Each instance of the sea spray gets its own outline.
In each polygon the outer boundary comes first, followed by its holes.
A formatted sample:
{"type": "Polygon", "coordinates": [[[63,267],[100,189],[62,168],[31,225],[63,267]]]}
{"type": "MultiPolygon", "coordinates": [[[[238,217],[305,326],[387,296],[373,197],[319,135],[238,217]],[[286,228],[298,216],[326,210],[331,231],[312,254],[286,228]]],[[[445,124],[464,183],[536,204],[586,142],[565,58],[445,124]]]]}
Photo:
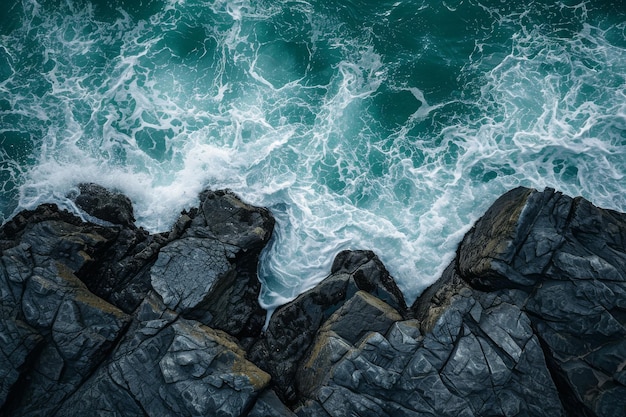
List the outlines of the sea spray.
{"type": "Polygon", "coordinates": [[[292,298],[325,277],[335,254],[342,249],[370,248],[380,256],[410,300],[435,280],[452,258],[459,241],[468,228],[499,195],[514,186],[553,187],[609,208],[626,210],[623,176],[626,172],[626,11],[619,2],[425,1],[201,1],[151,0],[137,7],[133,1],[69,1],[13,0],[0,5],[0,202],[3,222],[17,211],[50,201],[75,211],[66,196],[85,180],[120,190],[133,200],[139,225],[153,231],[168,230],[182,209],[193,206],[202,188],[230,188],[251,203],[269,207],[277,218],[276,234],[261,258],[262,303],[269,308],[292,298]]]}

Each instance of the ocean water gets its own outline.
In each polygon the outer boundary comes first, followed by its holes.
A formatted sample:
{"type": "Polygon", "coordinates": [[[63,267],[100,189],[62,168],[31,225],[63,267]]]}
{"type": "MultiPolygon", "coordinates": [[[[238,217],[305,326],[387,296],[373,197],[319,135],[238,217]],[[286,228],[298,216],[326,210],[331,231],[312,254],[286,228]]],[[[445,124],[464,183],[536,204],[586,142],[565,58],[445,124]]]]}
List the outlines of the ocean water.
{"type": "Polygon", "coordinates": [[[67,197],[79,182],[90,181],[123,191],[134,203],[138,224],[153,232],[168,230],[181,210],[197,204],[197,195],[203,188],[230,188],[250,203],[269,207],[278,221],[275,236],[263,254],[259,271],[263,283],[262,304],[270,308],[289,300],[327,275],[335,253],[344,249],[370,248],[380,256],[410,301],[437,278],[452,258],[462,236],[499,195],[515,186],[552,187],[574,196],[582,195],[599,206],[626,211],[626,5],[625,1],[451,0],[309,0],[260,1],[244,0],[4,0],[0,6],[0,219],[3,223],[17,211],[50,201],[75,211],[67,197]]]}

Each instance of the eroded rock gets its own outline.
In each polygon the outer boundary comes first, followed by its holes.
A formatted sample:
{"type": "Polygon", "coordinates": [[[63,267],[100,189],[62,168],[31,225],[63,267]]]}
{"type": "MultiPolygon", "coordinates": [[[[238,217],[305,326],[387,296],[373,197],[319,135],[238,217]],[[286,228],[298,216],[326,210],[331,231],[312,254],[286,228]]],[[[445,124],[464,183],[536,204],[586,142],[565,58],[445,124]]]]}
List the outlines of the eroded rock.
{"type": "Polygon", "coordinates": [[[265,332],[251,348],[249,354],[252,361],[272,375],[272,381],[278,395],[289,404],[296,403],[298,396],[295,387],[295,377],[298,365],[311,347],[319,328],[331,315],[360,290],[382,294],[387,299],[401,308],[405,306],[402,296],[392,280],[388,279],[389,274],[373,252],[369,251],[347,251],[337,255],[332,269],[333,273],[312,289],[302,294],[291,302],[277,309],[274,313],[265,332]]]}
{"type": "Polygon", "coordinates": [[[135,220],[133,207],[129,198],[123,194],[111,191],[97,184],[91,183],[82,183],[78,185],[79,193],[74,199],[75,204],[91,216],[113,224],[117,224],[128,227],[134,227],[135,220]]]}
{"type": "Polygon", "coordinates": [[[209,328],[196,321],[184,319],[164,306],[158,296],[149,296],[138,309],[135,321],[106,364],[102,367],[65,403],[59,414],[66,416],[81,416],[93,412],[116,416],[137,415],[160,416],[186,416],[209,415],[240,416],[251,407],[257,397],[268,384],[270,376],[245,359],[245,353],[238,345],[235,339],[223,332],[209,328]]]}
{"type": "MultiPolygon", "coordinates": [[[[520,187],[500,197],[464,238],[456,257],[438,282],[424,292],[410,309],[380,260],[371,251],[346,251],[337,255],[329,277],[274,313],[264,334],[259,334],[265,315],[257,302],[260,286],[256,274],[259,253],[271,236],[274,223],[269,211],[246,205],[229,191],[201,193],[199,207],[183,213],[170,232],[152,235],[126,221],[91,224],[49,205],[19,214],[0,230],[0,415],[33,416],[64,415],[159,416],[163,415],[292,416],[623,416],[626,410],[626,215],[597,208],[584,199],[573,199],[548,189],[541,192],[520,187]]],[[[130,213],[126,202],[96,189],[86,191],[103,197],[94,206],[118,205],[119,212],[130,213]]]]}
{"type": "Polygon", "coordinates": [[[622,370],[626,348],[626,218],[624,214],[598,208],[582,198],[574,199],[549,189],[543,192],[518,188],[502,196],[467,235],[459,247],[458,271],[471,284],[488,291],[500,293],[529,315],[534,330],[544,349],[549,366],[568,411],[574,415],[596,416],[603,415],[619,415],[626,411],[626,387],[623,383],[622,370]],[[503,225],[495,234],[496,225],[503,225]]]}
{"type": "Polygon", "coordinates": [[[207,192],[201,194],[200,209],[183,214],[174,230],[175,239],[162,248],[150,273],[152,286],[161,296],[168,307],[187,316],[241,338],[254,337],[259,334],[265,319],[265,313],[258,304],[260,285],[256,272],[259,254],[270,238],[274,227],[274,220],[268,210],[247,205],[229,191],[207,192]]]}
{"type": "Polygon", "coordinates": [[[306,402],[295,412],[299,416],[341,416],[356,413],[361,416],[416,416],[425,415],[448,416],[526,415],[541,416],[558,416],[563,414],[559,398],[546,366],[543,353],[526,317],[517,308],[494,297],[474,292],[468,288],[463,293],[454,296],[445,312],[440,316],[431,330],[422,336],[417,321],[398,321],[385,333],[371,332],[355,347],[342,346],[345,351],[332,367],[324,382],[310,393],[306,402]]]}

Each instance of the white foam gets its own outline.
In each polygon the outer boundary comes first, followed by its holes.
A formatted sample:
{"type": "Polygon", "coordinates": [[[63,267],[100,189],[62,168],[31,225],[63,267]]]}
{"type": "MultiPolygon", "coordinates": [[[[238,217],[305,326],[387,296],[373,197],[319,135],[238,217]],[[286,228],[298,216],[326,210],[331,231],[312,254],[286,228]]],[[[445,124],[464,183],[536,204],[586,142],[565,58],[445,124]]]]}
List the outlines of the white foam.
{"type": "Polygon", "coordinates": [[[204,188],[230,188],[247,201],[271,208],[278,222],[274,239],[261,257],[260,275],[264,283],[261,304],[270,309],[298,295],[328,274],[334,255],[342,249],[374,249],[389,269],[410,301],[442,274],[464,233],[500,194],[517,185],[556,188],[574,196],[581,194],[600,206],[626,210],[622,184],[626,169],[624,133],[626,126],[626,50],[605,40],[603,31],[588,24],[570,38],[559,38],[514,16],[499,15],[494,27],[516,28],[510,50],[488,37],[480,40],[458,78],[470,80],[461,95],[437,99],[425,88],[392,78],[395,70],[410,62],[393,62],[377,50],[376,34],[371,27],[356,34],[305,2],[290,2],[295,11],[306,16],[306,24],[281,33],[280,43],[308,53],[306,66],[289,65],[282,79],[265,79],[272,56],[260,63],[259,56],[278,52],[259,39],[261,27],[272,27],[285,6],[221,0],[202,8],[190,1],[169,1],[166,11],[140,23],[124,12],[114,23],[95,22],[91,9],[44,17],[39,32],[44,56],[57,64],[40,77],[51,85],[44,97],[11,96],[32,118],[46,125],[37,165],[23,175],[19,206],[27,209],[50,200],[74,210],[66,196],[80,182],[94,182],[122,191],[132,199],[139,224],[153,231],[167,231],[181,210],[197,203],[197,194],[204,188]],[[216,46],[206,47],[200,60],[173,59],[166,35],[178,35],[181,27],[201,27],[216,46]],[[385,92],[409,93],[416,99],[403,124],[386,128],[375,112],[374,99],[385,92]],[[99,62],[100,67],[76,69],[74,58],[94,59],[107,48],[119,48],[113,59],[99,62]],[[315,70],[313,63],[327,57],[328,67],[315,70]],[[62,36],[70,26],[75,34],[68,40],[62,36]]]}

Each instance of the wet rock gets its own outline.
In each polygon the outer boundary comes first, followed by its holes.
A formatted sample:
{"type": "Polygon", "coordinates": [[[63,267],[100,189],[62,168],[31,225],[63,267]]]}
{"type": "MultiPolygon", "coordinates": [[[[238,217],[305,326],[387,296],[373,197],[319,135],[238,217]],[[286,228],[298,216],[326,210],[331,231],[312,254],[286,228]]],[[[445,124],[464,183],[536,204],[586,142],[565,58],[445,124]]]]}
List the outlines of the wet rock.
{"type": "Polygon", "coordinates": [[[247,417],[295,417],[295,414],[285,405],[280,400],[273,390],[266,390],[257,400],[252,410],[247,415],[247,417]]]}
{"type": "Polygon", "coordinates": [[[622,370],[626,349],[626,219],[624,214],[598,208],[582,198],[572,198],[549,189],[542,192],[520,188],[503,195],[466,236],[459,248],[458,267],[460,275],[472,285],[497,294],[515,304],[530,317],[532,326],[545,353],[548,365],[558,387],[563,403],[572,415],[594,416],[623,414],[626,410],[626,387],[623,383],[622,370]]]}
{"type": "Polygon", "coordinates": [[[162,234],[150,234],[142,229],[123,228],[119,231],[116,237],[98,257],[91,263],[76,273],[93,293],[109,302],[129,314],[135,310],[152,288],[150,281],[150,269],[155,262],[162,247],[168,243],[167,237],[162,234]]]}
{"type": "Polygon", "coordinates": [[[319,330],[309,353],[303,360],[298,368],[296,379],[296,386],[300,395],[308,397],[332,375],[332,368],[353,346],[358,344],[362,338],[373,332],[379,332],[386,333],[393,323],[403,319],[397,311],[381,300],[363,291],[359,291],[351,298],[328,319],[319,330]]]}
{"type": "MultiPolygon", "coordinates": [[[[201,207],[183,215],[171,233],[152,235],[124,220],[118,225],[86,222],[52,205],[42,205],[35,210],[22,212],[0,229],[0,324],[0,337],[8,339],[1,349],[0,372],[4,377],[0,391],[0,415],[33,416],[74,415],[72,410],[91,410],[77,405],[68,397],[82,391],[92,402],[100,404],[96,392],[106,404],[101,410],[118,410],[120,415],[144,415],[147,408],[155,415],[162,415],[161,407],[178,407],[179,415],[195,415],[215,411],[238,416],[253,407],[256,397],[268,383],[269,377],[245,359],[245,353],[231,336],[166,309],[158,295],[151,295],[151,272],[162,250],[166,256],[178,248],[185,257],[195,248],[219,247],[228,270],[204,268],[195,272],[217,277],[209,293],[196,303],[192,293],[183,294],[181,305],[191,306],[183,313],[207,319],[239,336],[243,334],[258,335],[265,316],[257,301],[259,288],[256,272],[258,254],[271,235],[274,220],[267,211],[246,205],[229,192],[204,192],[201,207]],[[160,405],[151,406],[153,392],[148,392],[143,405],[138,399],[145,388],[144,374],[159,368],[163,386],[159,391],[160,405]],[[163,354],[153,363],[145,363],[155,346],[163,354]],[[159,305],[145,327],[146,305],[159,305]],[[125,391],[119,389],[120,381],[132,382],[125,391]],[[212,384],[218,393],[207,395],[206,387],[212,384]],[[145,351],[137,346],[124,350],[137,339],[145,351]],[[123,335],[127,344],[117,344],[123,335]],[[111,356],[113,352],[123,352],[120,357],[111,356]],[[130,329],[131,312],[135,318],[130,329]]],[[[126,199],[114,198],[93,185],[86,190],[81,186],[84,193],[110,199],[93,201],[99,208],[85,208],[92,215],[113,223],[121,212],[133,213],[124,207],[126,199]],[[116,213],[116,218],[106,218],[108,211],[116,213]]]]}
{"type": "Polygon", "coordinates": [[[64,400],[79,387],[104,358],[128,323],[130,318],[121,311],[90,293],[82,282],[63,263],[49,263],[32,267],[32,275],[23,280],[18,288],[21,293],[15,298],[20,300],[17,315],[12,318],[17,325],[22,317],[30,332],[21,334],[27,338],[24,342],[30,341],[30,351],[23,352],[32,362],[21,370],[28,371],[28,378],[20,374],[21,382],[15,388],[20,395],[10,395],[4,408],[9,415],[52,415],[64,400]],[[31,354],[35,341],[40,348],[35,355],[31,354]]]}
{"type": "Polygon", "coordinates": [[[269,376],[245,359],[245,353],[237,344],[235,339],[223,332],[209,328],[198,322],[182,318],[175,312],[167,309],[155,294],[147,298],[138,309],[135,321],[106,364],[102,367],[64,404],[58,414],[66,416],[82,416],[88,413],[105,413],[112,416],[140,415],[145,416],[185,416],[208,415],[239,416],[251,408],[256,398],[268,384],[269,376]]]}
{"type": "Polygon", "coordinates": [[[308,400],[295,412],[299,416],[341,416],[356,413],[361,416],[418,416],[422,415],[455,416],[518,415],[549,416],[563,415],[558,395],[545,364],[543,353],[526,317],[517,308],[498,299],[468,289],[454,296],[445,312],[437,319],[432,329],[422,336],[417,320],[397,321],[386,333],[370,332],[355,348],[344,343],[342,353],[321,385],[315,387],[308,395],[308,400]]]}
{"type": "Polygon", "coordinates": [[[22,374],[26,372],[28,367],[28,363],[33,360],[28,358],[34,353],[41,344],[43,338],[33,329],[21,320],[2,318],[0,322],[0,404],[4,404],[11,390],[22,374]]]}
{"type": "MultiPolygon", "coordinates": [[[[571,198],[549,189],[542,192],[518,187],[498,199],[465,237],[455,259],[440,278],[408,309],[402,295],[378,258],[371,251],[346,251],[337,255],[329,277],[274,313],[264,334],[260,331],[266,313],[258,305],[259,284],[256,273],[259,252],[271,237],[274,222],[267,210],[249,206],[227,191],[201,193],[199,206],[183,213],[170,232],[152,235],[128,222],[92,224],[47,204],[19,214],[0,230],[0,415],[33,416],[64,415],[159,416],[163,415],[292,416],[623,416],[626,411],[626,215],[597,208],[582,198],[571,198]]],[[[125,200],[108,199],[124,210],[125,200]]],[[[101,195],[96,187],[85,192],[101,195]]]]}
{"type": "Polygon", "coordinates": [[[371,251],[366,251],[362,250],[352,251],[341,251],[336,257],[331,268],[331,274],[349,274],[358,288],[367,292],[375,296],[388,304],[400,312],[405,312],[407,308],[403,295],[390,275],[378,257],[371,251]]]}
{"type": "Polygon", "coordinates": [[[35,210],[22,212],[5,225],[0,232],[0,241],[10,250],[20,245],[28,247],[28,256],[33,258],[21,265],[45,263],[50,260],[62,263],[68,267],[86,284],[90,291],[129,314],[135,309],[150,289],[149,268],[155,261],[159,250],[166,242],[166,238],[160,235],[151,235],[142,229],[98,225],[81,221],[79,218],[52,205],[42,205],[35,210]]]}
{"type": "Polygon", "coordinates": [[[260,285],[256,272],[259,254],[270,238],[274,227],[274,219],[267,210],[245,204],[229,191],[207,192],[201,194],[200,208],[192,213],[184,214],[175,230],[176,239],[162,248],[150,272],[152,286],[163,299],[168,307],[186,316],[241,338],[258,336],[265,319],[265,313],[258,304],[260,285]]]}
{"type": "Polygon", "coordinates": [[[0,260],[0,285],[1,309],[5,332],[17,338],[6,343],[7,349],[14,343],[16,350],[7,350],[6,367],[2,366],[2,372],[8,372],[3,390],[10,388],[0,407],[6,415],[51,415],[66,397],[77,388],[106,355],[129,321],[129,317],[121,311],[92,294],[78,278],[74,272],[89,266],[117,236],[117,231],[96,225],[84,223],[78,218],[51,205],[43,205],[34,210],[20,213],[0,230],[2,253],[0,260]]]}
{"type": "Polygon", "coordinates": [[[75,204],[91,216],[113,224],[121,225],[127,227],[134,227],[135,220],[133,207],[129,198],[123,194],[111,191],[99,185],[91,183],[82,183],[78,185],[79,193],[74,199],[75,204]]]}
{"type": "Polygon", "coordinates": [[[401,309],[406,306],[400,292],[384,267],[372,251],[345,251],[336,256],[332,269],[333,273],[312,289],[302,294],[291,302],[277,309],[274,313],[265,332],[249,351],[250,359],[260,367],[272,375],[272,382],[277,393],[282,400],[289,404],[296,403],[298,396],[295,387],[295,376],[298,365],[310,348],[320,327],[331,315],[360,290],[383,294],[383,297],[401,309]]]}

